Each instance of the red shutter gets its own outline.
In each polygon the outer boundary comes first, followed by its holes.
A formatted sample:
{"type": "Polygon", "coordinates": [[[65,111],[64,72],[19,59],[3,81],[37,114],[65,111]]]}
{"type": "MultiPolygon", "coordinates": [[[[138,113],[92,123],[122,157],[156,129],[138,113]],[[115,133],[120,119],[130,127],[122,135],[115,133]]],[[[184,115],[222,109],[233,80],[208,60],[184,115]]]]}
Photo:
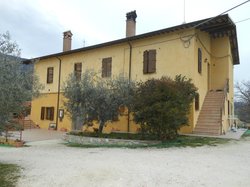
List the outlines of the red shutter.
{"type": "Polygon", "coordinates": [[[149,50],[148,53],[148,73],[155,73],[156,71],[156,50],[149,50]]]}
{"type": "Polygon", "coordinates": [[[148,73],[148,51],[144,51],[143,56],[143,72],[144,74],[148,73]]]}

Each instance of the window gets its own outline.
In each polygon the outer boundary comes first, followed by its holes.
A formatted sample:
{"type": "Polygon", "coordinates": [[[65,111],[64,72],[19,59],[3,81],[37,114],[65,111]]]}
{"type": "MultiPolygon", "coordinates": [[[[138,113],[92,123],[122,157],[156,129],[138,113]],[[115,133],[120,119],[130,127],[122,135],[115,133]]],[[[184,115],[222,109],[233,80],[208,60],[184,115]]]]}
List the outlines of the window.
{"type": "Polygon", "coordinates": [[[54,107],[46,107],[46,120],[49,120],[53,121],[54,119],[54,107]]]}
{"type": "Polygon", "coordinates": [[[47,83],[53,83],[53,67],[48,67],[47,70],[47,83]]]}
{"type": "Polygon", "coordinates": [[[199,94],[196,94],[195,99],[195,110],[199,110],[199,94]]]}
{"type": "Polygon", "coordinates": [[[198,48],[198,71],[201,75],[202,69],[202,53],[201,48],[198,48]]]}
{"type": "Polygon", "coordinates": [[[40,119],[43,120],[44,120],[45,112],[45,107],[41,107],[41,114],[40,119]]]}
{"type": "Polygon", "coordinates": [[[44,120],[44,119],[53,121],[54,119],[54,107],[41,107],[41,114],[40,119],[43,120],[44,120]]]}
{"type": "Polygon", "coordinates": [[[146,50],[145,52],[144,50],[143,59],[143,72],[144,74],[151,73],[155,73],[156,71],[156,50],[146,50]]]}
{"type": "Polygon", "coordinates": [[[102,77],[111,77],[112,67],[112,58],[110,57],[108,58],[103,58],[102,63],[102,77]]]}
{"type": "Polygon", "coordinates": [[[77,80],[80,80],[81,79],[82,69],[82,63],[75,63],[74,66],[74,73],[77,80]]]}

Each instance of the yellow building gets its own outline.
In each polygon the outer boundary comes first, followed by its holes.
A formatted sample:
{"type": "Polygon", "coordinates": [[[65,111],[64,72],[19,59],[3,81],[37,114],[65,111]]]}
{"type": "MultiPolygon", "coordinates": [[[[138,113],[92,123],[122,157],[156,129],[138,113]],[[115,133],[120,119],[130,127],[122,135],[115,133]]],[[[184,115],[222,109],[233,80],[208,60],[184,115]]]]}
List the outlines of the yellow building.
{"type": "MultiPolygon", "coordinates": [[[[102,77],[111,77],[122,73],[128,76],[131,80],[144,81],[150,78],[159,78],[163,76],[167,76],[174,77],[179,74],[185,75],[186,77],[191,78],[198,89],[199,95],[197,96],[191,109],[189,126],[182,128],[180,132],[191,133],[221,134],[227,131],[229,127],[229,116],[234,114],[233,105],[234,95],[233,86],[233,66],[239,64],[239,57],[236,30],[236,26],[228,15],[223,15],[210,19],[201,20],[172,27],[139,35],[135,35],[136,17],[136,11],[127,13],[126,30],[126,38],[92,46],[71,50],[71,44],[72,34],[70,31],[64,32],[63,52],[40,57],[31,60],[34,64],[35,73],[39,76],[41,83],[45,85],[40,98],[32,100],[31,119],[42,128],[47,129],[54,124],[57,130],[71,130],[72,124],[63,106],[64,99],[62,93],[62,84],[70,73],[75,72],[81,73],[89,69],[93,69],[100,73],[102,77]]],[[[136,132],[140,126],[128,119],[128,115],[122,115],[120,120],[114,123],[107,124],[104,130],[105,132],[116,131],[125,131],[136,132]]]]}

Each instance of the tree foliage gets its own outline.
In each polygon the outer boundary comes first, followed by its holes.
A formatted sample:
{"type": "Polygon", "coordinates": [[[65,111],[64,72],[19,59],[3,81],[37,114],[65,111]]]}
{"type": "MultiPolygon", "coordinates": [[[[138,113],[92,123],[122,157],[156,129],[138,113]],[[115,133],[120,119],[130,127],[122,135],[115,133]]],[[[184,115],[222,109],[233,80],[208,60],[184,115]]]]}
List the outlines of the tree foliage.
{"type": "Polygon", "coordinates": [[[13,112],[18,114],[22,112],[25,108],[24,102],[31,100],[32,96],[37,96],[41,87],[42,86],[38,83],[38,79],[33,73],[32,68],[26,68],[21,62],[22,59],[19,57],[20,53],[20,50],[17,44],[11,40],[10,35],[7,31],[6,33],[0,35],[0,95],[0,130],[5,129],[7,125],[12,124],[10,123],[13,118],[13,112]]]}
{"type": "Polygon", "coordinates": [[[237,104],[235,106],[237,114],[240,120],[246,122],[250,122],[250,81],[244,81],[240,83],[237,83],[235,87],[236,87],[236,96],[238,100],[237,104]]]}
{"type": "Polygon", "coordinates": [[[179,75],[173,80],[168,77],[163,77],[160,79],[151,79],[145,82],[140,82],[134,96],[133,103],[134,120],[141,125],[142,133],[147,133],[155,135],[159,139],[163,140],[175,138],[179,129],[183,126],[188,124],[188,115],[190,110],[190,106],[195,96],[197,89],[191,82],[191,80],[179,75]]]}
{"type": "Polygon", "coordinates": [[[111,79],[104,79],[98,76],[98,74],[93,71],[88,70],[82,74],[80,81],[72,73],[64,84],[64,96],[66,97],[66,101],[64,104],[73,122],[73,129],[78,129],[84,124],[86,124],[95,120],[99,121],[99,132],[102,132],[104,126],[106,122],[116,120],[118,117],[118,110],[120,106],[131,106],[129,105],[131,98],[129,93],[132,88],[134,84],[130,83],[126,77],[120,76],[116,78],[111,79]]]}

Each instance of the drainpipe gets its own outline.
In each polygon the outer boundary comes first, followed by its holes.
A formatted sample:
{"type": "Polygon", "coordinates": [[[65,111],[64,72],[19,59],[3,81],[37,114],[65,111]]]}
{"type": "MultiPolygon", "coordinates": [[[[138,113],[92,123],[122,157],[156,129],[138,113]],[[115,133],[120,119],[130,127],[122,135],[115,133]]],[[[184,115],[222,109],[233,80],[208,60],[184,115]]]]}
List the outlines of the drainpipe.
{"type": "Polygon", "coordinates": [[[59,105],[60,93],[60,89],[61,75],[61,59],[59,57],[55,57],[59,60],[59,69],[58,84],[58,89],[57,94],[58,92],[57,101],[57,105],[56,120],[56,125],[55,130],[59,129],[58,128],[58,124],[59,110],[59,105]]]}
{"type": "MultiPolygon", "coordinates": [[[[132,46],[130,41],[128,39],[129,51],[129,87],[130,89],[131,75],[131,71],[132,57],[132,46]]],[[[128,107],[128,116],[127,127],[129,133],[130,131],[130,110],[128,107]]]]}

